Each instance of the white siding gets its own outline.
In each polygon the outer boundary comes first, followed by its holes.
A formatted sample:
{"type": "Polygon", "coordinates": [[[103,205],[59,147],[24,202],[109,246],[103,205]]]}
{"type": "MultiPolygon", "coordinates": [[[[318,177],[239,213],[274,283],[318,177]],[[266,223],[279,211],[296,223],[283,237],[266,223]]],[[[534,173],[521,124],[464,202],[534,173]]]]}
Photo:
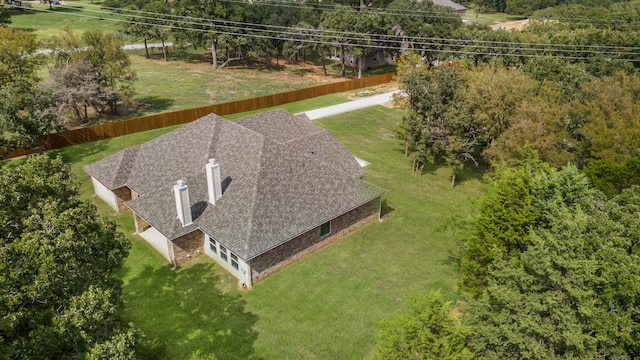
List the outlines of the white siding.
{"type": "Polygon", "coordinates": [[[168,245],[168,239],[163,235],[159,231],[152,227],[151,227],[138,234],[157,251],[166,259],[170,261],[168,245]]]}
{"type": "Polygon", "coordinates": [[[238,279],[238,284],[242,286],[243,285],[249,288],[252,286],[251,281],[251,272],[250,265],[245,262],[241,257],[237,257],[238,269],[235,269],[232,265],[232,259],[231,254],[236,255],[227,248],[227,257],[226,262],[220,255],[220,247],[225,245],[215,241],[215,252],[211,248],[212,241],[210,239],[209,235],[205,233],[203,248],[205,253],[226,270],[238,279]]]}
{"type": "Polygon", "coordinates": [[[105,186],[98,181],[92,177],[92,182],[95,194],[104,201],[118,213],[118,205],[116,195],[105,186]]]}

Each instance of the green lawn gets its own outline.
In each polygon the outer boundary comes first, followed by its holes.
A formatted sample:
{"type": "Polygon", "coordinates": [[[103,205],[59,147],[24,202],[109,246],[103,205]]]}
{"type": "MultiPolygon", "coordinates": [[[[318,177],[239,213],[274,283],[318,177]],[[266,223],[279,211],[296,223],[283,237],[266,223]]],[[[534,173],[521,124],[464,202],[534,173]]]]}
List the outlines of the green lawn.
{"type": "MultiPolygon", "coordinates": [[[[375,322],[387,318],[405,307],[404,294],[415,289],[441,289],[445,298],[454,301],[460,243],[470,235],[472,219],[482,187],[479,170],[464,172],[460,185],[451,190],[446,168],[427,169],[424,175],[411,173],[409,160],[403,157],[401,146],[392,133],[403,113],[398,110],[378,106],[318,121],[319,125],[328,129],[357,156],[372,163],[367,169],[366,180],[390,190],[383,198],[383,220],[366,226],[256,284],[253,290],[246,292],[236,289],[236,280],[212,262],[202,257],[175,272],[148,246],[134,235],[131,214],[118,215],[116,219],[125,233],[132,238],[133,249],[121,273],[124,284],[125,318],[135,323],[146,335],[143,352],[147,358],[196,359],[212,354],[221,359],[360,359],[369,354],[374,344],[375,322]]],[[[118,150],[138,144],[168,131],[164,129],[64,149],[60,152],[81,180],[83,196],[90,196],[92,184],[80,168],[118,150]]],[[[103,203],[96,201],[102,213],[113,214],[103,203]]],[[[304,102],[290,107],[304,108],[304,102]]]]}
{"type": "Polygon", "coordinates": [[[318,74],[319,69],[307,65],[291,64],[277,66],[273,63],[232,63],[227,68],[213,70],[206,50],[184,50],[170,49],[170,61],[164,61],[160,50],[156,49],[151,52],[151,59],[145,59],[143,50],[129,51],[130,58],[138,79],[135,85],[138,101],[143,105],[131,115],[136,116],[167,111],[173,111],[250,98],[306,88],[329,82],[342,81],[346,79],[331,76],[327,77],[318,74]]]}
{"type": "Polygon", "coordinates": [[[478,23],[487,25],[491,25],[518,20],[522,20],[526,18],[526,17],[507,14],[505,13],[483,13],[478,11],[471,8],[468,8],[464,17],[462,18],[474,23],[478,23]]]}
{"type": "Polygon", "coordinates": [[[45,40],[50,40],[60,32],[64,25],[68,25],[76,32],[81,33],[89,29],[100,29],[106,31],[114,31],[118,29],[119,23],[114,21],[104,20],[98,18],[121,18],[121,17],[98,12],[95,11],[107,11],[100,9],[100,2],[93,2],[86,0],[63,0],[62,5],[58,6],[54,5],[52,11],[49,10],[49,5],[31,2],[32,10],[11,10],[12,27],[31,32],[39,38],[45,40]]]}

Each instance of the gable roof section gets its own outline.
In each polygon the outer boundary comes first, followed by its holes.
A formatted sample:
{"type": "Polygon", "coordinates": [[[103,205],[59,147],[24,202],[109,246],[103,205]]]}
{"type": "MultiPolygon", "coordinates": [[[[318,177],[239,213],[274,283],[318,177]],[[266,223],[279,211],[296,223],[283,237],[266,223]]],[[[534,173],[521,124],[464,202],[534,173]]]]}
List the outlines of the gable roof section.
{"type": "Polygon", "coordinates": [[[458,3],[454,2],[450,0],[432,0],[435,5],[438,5],[447,7],[452,8],[456,11],[460,11],[468,9],[466,7],[458,3]]]}
{"type": "Polygon", "coordinates": [[[365,172],[348,150],[343,146],[326,130],[312,124],[309,118],[305,114],[292,115],[283,110],[279,109],[274,111],[263,113],[237,120],[238,124],[262,134],[267,138],[276,142],[290,147],[299,152],[314,156],[319,160],[349,174],[360,178],[364,176],[365,172]]]}
{"type": "Polygon", "coordinates": [[[304,120],[281,110],[234,123],[211,114],[137,147],[113,155],[86,168],[86,172],[111,189],[126,185],[138,193],[139,197],[126,203],[130,208],[169,239],[173,239],[199,228],[226,246],[243,259],[248,260],[294,237],[382,195],[385,191],[354,176],[351,165],[339,165],[340,159],[346,157],[357,164],[351,155],[327,132],[304,120]],[[193,224],[183,227],[177,217],[172,187],[178,180],[184,180],[189,187],[193,224]],[[205,165],[211,157],[219,163],[223,182],[223,196],[213,205],[208,202],[205,165]],[[309,147],[322,149],[311,155],[309,147]],[[285,122],[289,120],[294,122],[287,128],[285,122]],[[290,135],[301,135],[293,139],[286,137],[290,135]],[[321,148],[325,144],[330,144],[329,149],[321,148]],[[253,127],[265,134],[249,129],[253,127]],[[332,150],[338,146],[343,150],[332,150]]]}

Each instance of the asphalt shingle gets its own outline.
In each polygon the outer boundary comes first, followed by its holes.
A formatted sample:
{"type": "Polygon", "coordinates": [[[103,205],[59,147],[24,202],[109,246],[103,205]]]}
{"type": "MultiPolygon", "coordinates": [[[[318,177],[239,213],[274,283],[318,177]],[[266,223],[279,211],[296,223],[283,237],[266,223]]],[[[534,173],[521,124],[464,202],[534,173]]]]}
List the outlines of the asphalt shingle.
{"type": "Polygon", "coordinates": [[[211,114],[137,147],[115,154],[89,166],[84,170],[110,189],[127,186],[136,192],[140,197],[127,203],[129,207],[168,238],[173,239],[199,228],[226,246],[243,259],[248,260],[299,235],[323,223],[382,195],[385,191],[358,178],[364,174],[350,153],[326,131],[314,125],[303,117],[293,116],[281,109],[232,122],[227,121],[216,115],[211,114]],[[172,188],[177,180],[184,180],[189,187],[193,224],[183,227],[177,217],[172,188]],[[220,165],[223,195],[213,206],[208,201],[205,166],[209,158],[215,158],[220,165]]]}

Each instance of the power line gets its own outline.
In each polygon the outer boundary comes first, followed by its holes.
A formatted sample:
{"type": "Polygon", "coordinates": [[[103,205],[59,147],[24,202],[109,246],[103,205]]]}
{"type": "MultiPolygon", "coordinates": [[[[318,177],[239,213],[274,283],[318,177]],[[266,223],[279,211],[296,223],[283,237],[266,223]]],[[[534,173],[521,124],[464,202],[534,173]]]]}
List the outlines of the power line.
{"type": "MultiPolygon", "coordinates": [[[[233,28],[250,31],[269,32],[258,27],[278,29],[285,33],[294,34],[294,31],[306,31],[320,33],[329,33],[337,36],[342,35],[352,35],[357,36],[351,38],[347,36],[343,37],[346,40],[362,40],[361,33],[355,32],[282,26],[211,19],[171,14],[167,14],[129,9],[118,9],[124,12],[134,13],[129,15],[123,15],[129,17],[165,21],[170,21],[166,17],[171,18],[203,21],[205,22],[176,21],[185,24],[211,27],[216,26],[226,28],[233,28]],[[162,18],[142,16],[138,14],[146,14],[164,17],[162,18]],[[228,24],[243,25],[241,26],[231,26],[228,24]]],[[[389,43],[388,39],[397,39],[400,41],[406,39],[411,39],[415,45],[443,45],[458,46],[453,43],[461,43],[466,44],[470,43],[479,44],[504,45],[530,46],[563,47],[573,48],[580,47],[590,49],[633,50],[640,50],[640,47],[609,46],[603,45],[588,45],[566,44],[521,42],[513,41],[496,41],[482,40],[438,38],[396,35],[368,33],[367,35],[373,37],[374,41],[378,40],[389,43]],[[445,43],[430,43],[430,41],[439,41],[445,43]]],[[[96,10],[87,10],[85,11],[114,15],[118,15],[123,14],[118,12],[108,12],[96,10]]],[[[588,50],[575,50],[566,50],[572,52],[584,52],[588,50]]]]}
{"type": "MultiPolygon", "coordinates": [[[[467,51],[445,49],[418,48],[422,52],[432,52],[454,54],[469,55],[509,56],[514,57],[536,57],[541,54],[507,53],[501,52],[467,51]]],[[[182,30],[196,31],[210,33],[214,31],[210,30],[164,24],[150,23],[120,19],[109,18],[71,13],[67,13],[64,15],[71,15],[80,17],[136,24],[154,27],[158,27],[182,30]]],[[[219,30],[215,33],[239,36],[277,40],[292,40],[291,37],[287,37],[279,35],[265,35],[253,33],[245,33],[219,30]]],[[[556,49],[557,50],[542,48],[529,48],[486,46],[481,46],[487,50],[529,51],[536,51],[544,53],[548,51],[563,51],[556,49]]],[[[403,46],[392,46],[369,43],[367,44],[350,44],[362,48],[367,48],[393,50],[403,50],[403,46]]],[[[313,44],[334,44],[336,42],[313,39],[295,39],[295,41],[313,44]]],[[[413,44],[421,45],[461,47],[465,47],[469,45],[464,45],[449,43],[420,43],[418,42],[413,44]]],[[[619,55],[636,55],[639,53],[595,51],[599,54],[619,55]]],[[[263,30],[252,28],[226,27],[235,30],[245,30],[272,33],[274,31],[263,30]]],[[[589,58],[582,56],[572,56],[560,55],[561,58],[573,60],[585,60],[589,58]]],[[[37,11],[52,13],[57,13],[54,11],[41,9],[37,11]]],[[[214,25],[208,24],[199,24],[211,27],[214,25]]],[[[640,60],[630,59],[626,60],[635,62],[640,60]]],[[[294,33],[283,33],[290,35],[299,35],[294,33]]],[[[351,38],[357,40],[363,40],[360,38],[351,38]]],[[[458,39],[444,39],[447,40],[460,40],[458,39]]],[[[586,52],[580,50],[575,52],[586,52]]],[[[166,20],[164,19],[154,19],[157,20],[166,20]]],[[[520,44],[518,43],[508,43],[511,44],[520,44]]]]}

